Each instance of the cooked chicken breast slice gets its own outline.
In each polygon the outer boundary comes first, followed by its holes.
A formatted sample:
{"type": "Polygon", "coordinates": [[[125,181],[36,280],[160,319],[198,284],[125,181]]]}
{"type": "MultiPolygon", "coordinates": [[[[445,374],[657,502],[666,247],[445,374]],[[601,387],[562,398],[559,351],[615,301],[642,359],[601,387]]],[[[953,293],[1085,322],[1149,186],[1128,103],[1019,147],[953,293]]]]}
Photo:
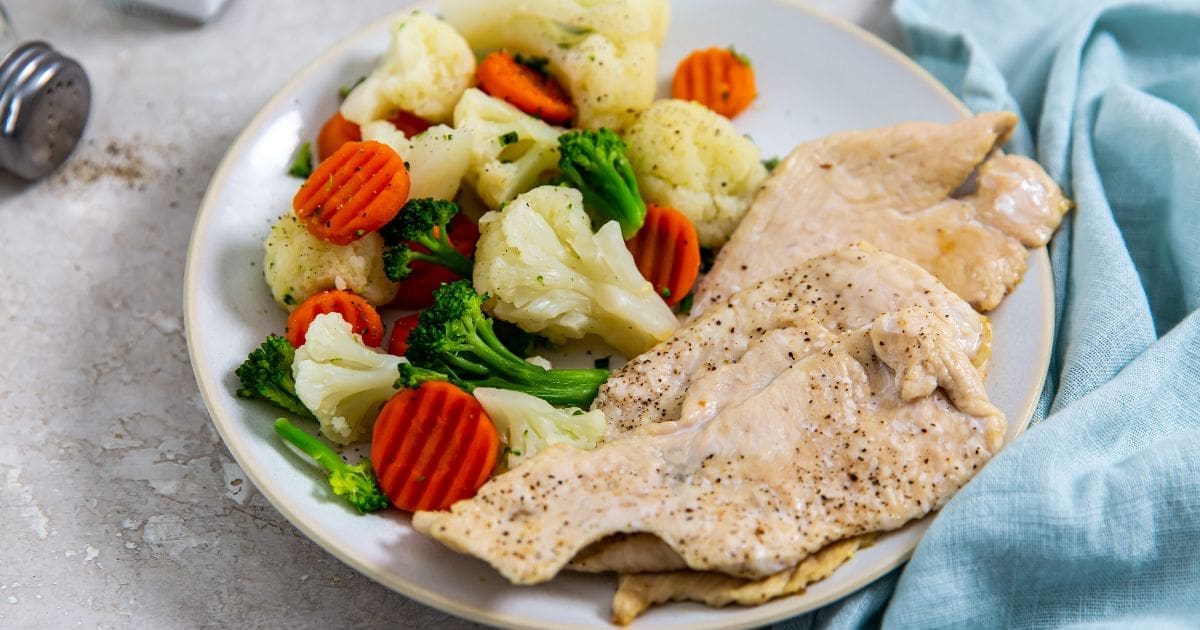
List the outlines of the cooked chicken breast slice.
{"type": "Polygon", "coordinates": [[[601,388],[592,408],[604,411],[609,425],[605,439],[613,439],[636,428],[660,422],[678,420],[687,392],[699,377],[739,360],[753,341],[769,332],[816,320],[832,333],[864,327],[881,314],[916,305],[942,314],[952,330],[954,342],[982,371],[990,351],[990,327],[986,319],[921,267],[868,245],[856,244],[801,263],[797,268],[763,280],[729,297],[676,331],[673,336],[614,372],[601,388]]]}
{"type": "MultiPolygon", "coordinates": [[[[883,314],[867,329],[851,332],[840,339],[812,319],[793,327],[774,330],[752,341],[744,355],[735,363],[722,366],[696,380],[687,392],[679,420],[641,426],[636,435],[665,434],[708,421],[724,409],[751,398],[799,360],[815,352],[824,352],[841,341],[844,349],[861,362],[868,362],[872,353],[893,369],[901,400],[908,401],[930,395],[940,383],[951,382],[959,384],[947,391],[960,410],[977,415],[989,415],[991,407],[981,381],[976,378],[975,367],[960,353],[943,353],[939,346],[944,325],[923,308],[909,307],[896,312],[883,314]]],[[[674,571],[684,566],[684,561],[667,544],[652,535],[617,536],[592,544],[569,564],[569,569],[590,572],[612,571],[630,573],[674,571]]]]}
{"type": "Polygon", "coordinates": [[[573,571],[592,573],[610,572],[635,573],[672,571],[686,569],[687,565],[683,558],[662,539],[650,534],[618,534],[605,538],[582,549],[569,563],[566,568],[573,571]]]}
{"type": "Polygon", "coordinates": [[[670,424],[674,428],[704,423],[726,408],[741,402],[762,390],[780,374],[798,360],[815,352],[826,350],[837,342],[838,337],[813,318],[808,318],[793,327],[778,329],[766,333],[750,342],[745,353],[736,363],[721,366],[700,376],[689,388],[682,403],[679,420],[673,423],[660,423],[645,425],[644,429],[658,428],[670,424]]]}
{"type": "Polygon", "coordinates": [[[673,601],[698,601],[714,607],[722,607],[730,604],[757,605],[776,598],[803,592],[809,584],[824,579],[853,556],[859,549],[870,545],[876,537],[873,533],[833,543],[803,560],[796,566],[757,580],[747,580],[716,573],[688,571],[620,575],[612,606],[612,620],[615,624],[626,625],[652,605],[673,601]]]}
{"type": "Polygon", "coordinates": [[[992,156],[982,164],[977,175],[975,192],[967,197],[979,213],[980,221],[997,228],[1018,239],[1029,249],[1047,244],[1071,204],[1062,194],[1061,190],[1040,165],[1026,157],[1015,155],[992,156]]]}
{"type": "Polygon", "coordinates": [[[878,129],[840,133],[799,145],[765,183],[729,243],[722,248],[713,267],[697,287],[692,314],[693,318],[741,289],[784,268],[860,240],[921,265],[982,312],[994,308],[1017,283],[1026,268],[1027,248],[1044,245],[1071,204],[1039,165],[1023,157],[999,155],[994,149],[1007,140],[1017,120],[1014,114],[996,111],[952,124],[914,122],[878,129]],[[954,196],[970,181],[974,187],[966,195],[954,196]]]}
{"type": "Polygon", "coordinates": [[[925,346],[925,351],[877,357],[868,329],[790,366],[761,391],[704,423],[663,435],[631,435],[588,452],[557,444],[488,483],[471,499],[456,503],[449,512],[417,512],[413,526],[456,550],[484,559],[514,583],[531,584],[549,580],[585,547],[615,533],[648,533],[659,537],[683,558],[688,568],[756,579],[793,567],[829,543],[865,533],[890,530],[939,508],[1000,448],[1006,422],[1001,413],[974,393],[983,389],[976,370],[936,370],[937,388],[929,395],[905,401],[897,374],[911,373],[929,363],[929,353],[941,356],[931,364],[968,365],[971,359],[958,344],[953,328],[936,312],[928,312],[921,322],[913,311],[885,342],[925,346]],[[988,413],[976,416],[959,410],[951,398],[988,413]],[[909,355],[927,357],[910,363],[909,355]],[[883,363],[900,357],[897,366],[883,363]]]}
{"type": "MultiPolygon", "coordinates": [[[[702,424],[712,419],[721,411],[757,394],[797,361],[815,352],[824,352],[840,339],[814,319],[808,318],[797,326],[773,330],[750,342],[744,355],[735,363],[721,366],[703,375],[691,385],[684,400],[679,421],[656,422],[638,428],[638,435],[664,434],[677,431],[682,427],[702,424]]],[[[568,565],[569,569],[584,572],[599,572],[612,571],[624,573],[661,572],[686,568],[686,563],[670,546],[655,536],[647,534],[619,534],[594,543],[580,552],[568,565]]]]}

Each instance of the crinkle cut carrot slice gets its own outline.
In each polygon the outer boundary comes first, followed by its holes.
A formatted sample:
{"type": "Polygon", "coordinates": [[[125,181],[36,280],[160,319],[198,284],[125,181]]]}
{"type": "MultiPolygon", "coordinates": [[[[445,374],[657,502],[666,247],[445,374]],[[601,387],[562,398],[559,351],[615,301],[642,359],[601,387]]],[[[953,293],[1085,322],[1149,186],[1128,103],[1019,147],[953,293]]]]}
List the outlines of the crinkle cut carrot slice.
{"type": "Polygon", "coordinates": [[[387,224],[399,211],[407,199],[410,184],[407,169],[402,158],[387,145],[372,141],[346,142],[332,155],[321,162],[294,197],[293,208],[311,234],[330,243],[345,245],[387,224]]]}

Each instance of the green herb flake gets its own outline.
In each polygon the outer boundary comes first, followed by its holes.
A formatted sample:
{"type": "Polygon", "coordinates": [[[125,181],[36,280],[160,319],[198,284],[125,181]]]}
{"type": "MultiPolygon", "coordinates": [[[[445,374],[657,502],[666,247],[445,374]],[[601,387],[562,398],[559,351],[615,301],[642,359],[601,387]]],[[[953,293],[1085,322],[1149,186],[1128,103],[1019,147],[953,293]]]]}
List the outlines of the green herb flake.
{"type": "Polygon", "coordinates": [[[564,24],[561,27],[569,34],[577,36],[585,36],[594,33],[594,29],[586,26],[576,26],[564,24]]]}
{"type": "Polygon", "coordinates": [[[750,58],[745,54],[739,51],[732,45],[727,49],[735,59],[740,63],[748,67],[752,66],[750,58]]]}
{"type": "Polygon", "coordinates": [[[288,174],[297,178],[306,179],[313,173],[313,163],[311,142],[306,141],[301,143],[296,152],[293,160],[288,170],[288,174]]]}
{"type": "Polygon", "coordinates": [[[547,67],[549,63],[549,59],[545,57],[528,55],[520,53],[516,53],[513,58],[517,63],[530,69],[542,76],[548,76],[547,67]]]}
{"type": "Polygon", "coordinates": [[[768,172],[773,172],[780,162],[780,158],[776,156],[768,159],[762,160],[762,163],[768,172]]]}
{"type": "Polygon", "coordinates": [[[537,283],[540,285],[544,286],[544,278],[542,275],[538,275],[536,278],[537,283]]]}
{"type": "Polygon", "coordinates": [[[359,78],[350,84],[341,86],[338,90],[339,97],[344,99],[356,88],[366,80],[366,76],[360,76],[359,78]]]}
{"type": "Polygon", "coordinates": [[[670,287],[663,287],[661,291],[661,294],[664,299],[672,297],[671,296],[671,292],[669,288],[670,287]]]}
{"type": "Polygon", "coordinates": [[[283,296],[283,300],[284,304],[289,305],[294,305],[296,302],[294,298],[291,293],[288,293],[283,296]]]}
{"type": "Polygon", "coordinates": [[[498,140],[501,146],[506,146],[515,143],[519,141],[519,134],[515,131],[510,131],[498,137],[498,140]]]}

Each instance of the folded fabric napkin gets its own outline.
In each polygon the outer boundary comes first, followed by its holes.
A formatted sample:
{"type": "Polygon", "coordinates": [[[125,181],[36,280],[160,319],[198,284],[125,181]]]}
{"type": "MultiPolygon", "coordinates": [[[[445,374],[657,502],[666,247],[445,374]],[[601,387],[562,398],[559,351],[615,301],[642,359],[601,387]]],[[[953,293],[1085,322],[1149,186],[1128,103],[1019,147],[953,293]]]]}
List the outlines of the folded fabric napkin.
{"type": "Polygon", "coordinates": [[[787,622],[786,627],[1028,627],[1033,626],[1196,627],[1200,619],[1200,304],[1200,2],[1108,0],[898,0],[894,7],[913,56],[976,111],[1007,109],[1020,113],[1024,124],[1006,149],[1036,157],[1078,204],[1051,245],[1056,293],[1056,340],[1050,371],[1032,429],[1006,448],[943,509],[906,566],[857,594],[813,614],[787,622]]]}

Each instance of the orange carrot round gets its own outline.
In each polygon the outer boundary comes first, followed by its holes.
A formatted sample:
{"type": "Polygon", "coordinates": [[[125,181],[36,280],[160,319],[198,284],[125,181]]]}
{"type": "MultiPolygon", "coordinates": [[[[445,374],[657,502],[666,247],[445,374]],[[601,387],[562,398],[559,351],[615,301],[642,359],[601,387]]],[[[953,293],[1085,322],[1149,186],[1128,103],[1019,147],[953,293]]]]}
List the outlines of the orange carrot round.
{"type": "Polygon", "coordinates": [[[419,320],[420,312],[414,312],[414,313],[398,318],[394,324],[389,339],[388,353],[397,356],[404,356],[408,348],[408,337],[410,332],[417,327],[419,320]]]}
{"type": "Polygon", "coordinates": [[[747,108],[757,95],[754,72],[747,57],[733,50],[714,47],[693,52],[677,66],[672,83],[672,96],[677,99],[696,101],[731,119],[747,108]]]}
{"type": "Polygon", "coordinates": [[[492,96],[507,101],[524,112],[553,124],[563,124],[570,120],[574,114],[572,105],[564,90],[553,78],[519,62],[507,51],[496,51],[484,58],[477,68],[477,82],[482,90],[492,96]]]}
{"type": "Polygon", "coordinates": [[[690,292],[698,276],[700,264],[700,252],[697,234],[693,223],[677,209],[647,203],[647,211],[644,224],[634,237],[626,243],[639,270],[669,305],[674,306],[690,292]]]}
{"type": "Polygon", "coordinates": [[[317,139],[317,155],[319,160],[323,160],[334,154],[341,146],[348,142],[362,141],[361,131],[358,125],[346,119],[339,111],[334,113],[323,125],[319,132],[317,139]]]}
{"type": "Polygon", "coordinates": [[[443,381],[430,381],[415,389],[404,389],[393,396],[383,407],[376,420],[371,447],[371,460],[376,470],[380,487],[397,508],[410,511],[447,509],[455,502],[473,496],[489,477],[499,453],[499,436],[492,422],[475,398],[455,386],[443,381]]]}
{"type": "Polygon", "coordinates": [[[384,226],[398,213],[408,196],[410,181],[403,159],[386,144],[370,141],[344,143],[334,154],[322,161],[295,195],[292,206],[311,234],[330,243],[345,245],[384,226]]]}
{"type": "Polygon", "coordinates": [[[319,315],[329,313],[339,313],[353,328],[353,332],[361,336],[364,344],[373,347],[379,347],[383,337],[383,326],[382,321],[376,310],[363,298],[349,291],[337,290],[329,290],[312,295],[291,312],[286,323],[286,337],[293,347],[298,348],[305,343],[307,331],[313,320],[319,315]]]}

